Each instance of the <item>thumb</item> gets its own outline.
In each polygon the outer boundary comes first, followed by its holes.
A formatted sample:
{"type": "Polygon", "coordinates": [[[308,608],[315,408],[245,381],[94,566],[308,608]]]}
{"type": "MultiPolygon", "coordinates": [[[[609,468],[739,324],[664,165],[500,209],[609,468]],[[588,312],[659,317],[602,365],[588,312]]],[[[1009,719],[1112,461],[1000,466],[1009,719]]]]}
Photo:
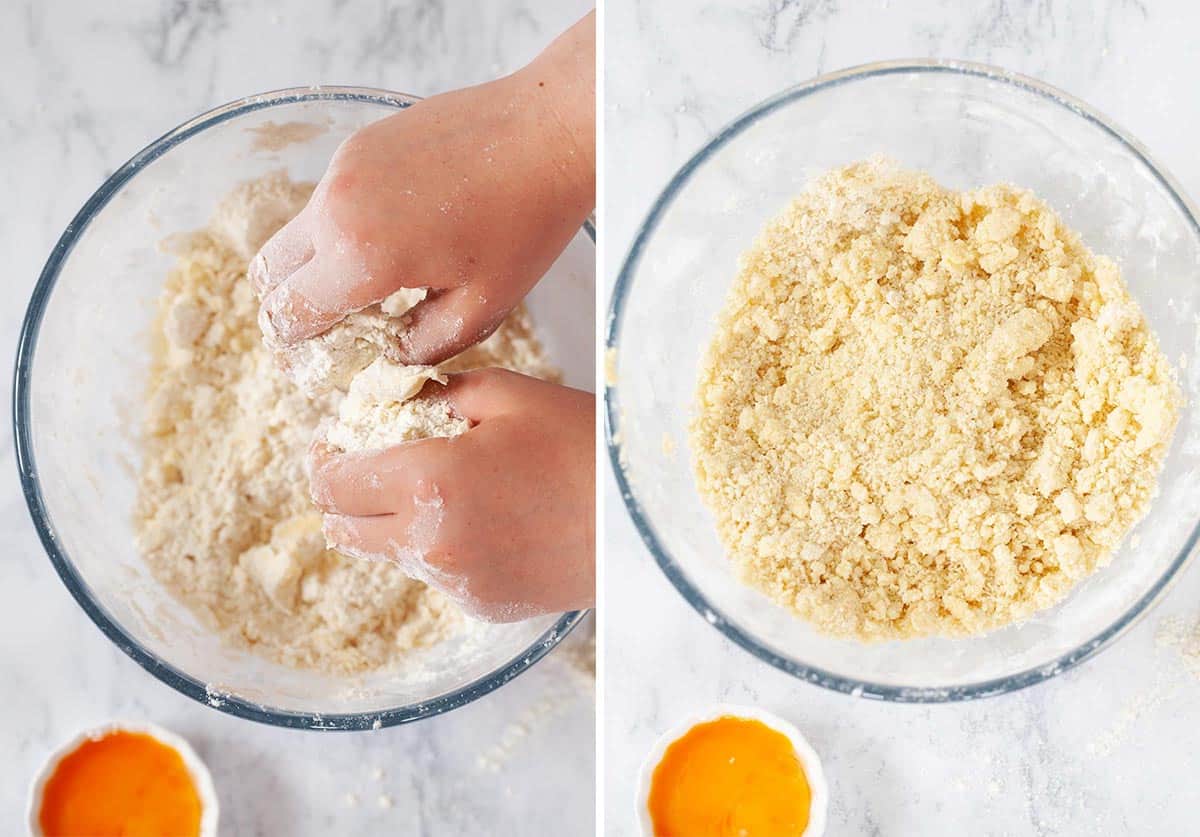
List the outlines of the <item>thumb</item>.
{"type": "Polygon", "coordinates": [[[506,300],[488,299],[477,289],[470,286],[463,286],[432,294],[407,313],[408,327],[402,339],[400,353],[404,362],[412,364],[435,365],[456,355],[491,335],[502,322],[515,304],[506,300]]]}
{"type": "Polygon", "coordinates": [[[262,302],[260,320],[265,334],[279,344],[290,344],[321,334],[351,313],[383,299],[396,289],[394,283],[377,274],[370,273],[361,265],[317,254],[266,294],[262,302]]]}

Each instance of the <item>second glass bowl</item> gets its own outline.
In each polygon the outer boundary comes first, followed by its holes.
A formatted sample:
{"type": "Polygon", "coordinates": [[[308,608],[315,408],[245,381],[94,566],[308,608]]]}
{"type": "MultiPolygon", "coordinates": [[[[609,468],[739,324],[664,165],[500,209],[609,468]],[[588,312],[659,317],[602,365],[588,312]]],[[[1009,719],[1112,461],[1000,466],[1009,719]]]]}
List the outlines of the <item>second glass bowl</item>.
{"type": "Polygon", "coordinates": [[[710,623],[761,659],[797,677],[839,691],[885,700],[931,702],[967,699],[1008,692],[1054,676],[1109,644],[1155,601],[1187,562],[1197,538],[1200,507],[1200,432],[1193,405],[1200,390],[1200,364],[1185,364],[1200,340],[1200,232],[1195,211],[1172,180],[1139,144],[1076,99],[1033,80],[981,65],[933,62],[896,62],[860,67],[822,77],[768,99],[727,127],[676,174],[640,228],[615,284],[606,339],[615,378],[606,392],[610,452],[623,497],[638,530],[668,578],[710,623]],[[1029,187],[1056,209],[1094,251],[1114,258],[1180,376],[1187,401],[1150,513],[1109,565],[1081,584],[1063,604],[1022,623],[978,637],[865,644],[825,637],[734,578],[694,482],[686,442],[699,365],[743,252],[767,222],[819,172],[878,154],[927,172],[948,188],[962,189],[1005,181],[1029,187]]]}

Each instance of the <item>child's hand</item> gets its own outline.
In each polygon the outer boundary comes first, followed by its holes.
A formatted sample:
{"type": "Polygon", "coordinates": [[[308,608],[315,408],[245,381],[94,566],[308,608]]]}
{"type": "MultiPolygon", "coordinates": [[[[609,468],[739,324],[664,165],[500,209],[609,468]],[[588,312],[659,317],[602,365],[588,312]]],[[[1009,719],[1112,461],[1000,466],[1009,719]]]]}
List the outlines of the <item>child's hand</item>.
{"type": "Polygon", "coordinates": [[[263,327],[272,341],[286,345],[321,333],[350,313],[383,299],[399,288],[430,288],[430,297],[413,310],[403,360],[428,365],[447,359],[490,334],[539,279],[586,219],[594,202],[594,26],[590,16],[570,30],[525,69],[493,82],[433,97],[356,132],[340,146],[306,208],[262,247],[249,272],[263,303],[263,327]]]}
{"type": "Polygon", "coordinates": [[[493,622],[513,621],[539,614],[591,607],[594,603],[594,398],[589,394],[503,370],[487,369],[455,375],[444,389],[430,383],[431,395],[447,398],[455,412],[474,424],[459,437],[426,439],[379,451],[336,455],[316,446],[310,463],[313,500],[326,512],[324,529],[330,545],[349,556],[395,561],[405,573],[446,593],[474,617],[493,622]]]}

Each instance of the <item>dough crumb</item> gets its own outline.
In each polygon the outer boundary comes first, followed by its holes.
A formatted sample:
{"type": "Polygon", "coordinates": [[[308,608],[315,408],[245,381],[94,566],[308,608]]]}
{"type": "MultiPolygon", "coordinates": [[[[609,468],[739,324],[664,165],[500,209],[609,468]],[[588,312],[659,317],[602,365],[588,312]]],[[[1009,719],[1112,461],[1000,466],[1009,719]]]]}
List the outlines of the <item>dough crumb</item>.
{"type": "Polygon", "coordinates": [[[1183,399],[1171,370],[1112,260],[1092,254],[1046,205],[1029,191],[1002,184],[957,194],[927,176],[878,158],[830,172],[816,181],[768,226],[744,256],[701,371],[691,441],[696,479],[739,577],[830,634],[867,640],[980,633],[1027,617],[1062,600],[1076,583],[1109,561],[1122,538],[1147,510],[1183,399]]]}
{"type": "Polygon", "coordinates": [[[353,378],[348,393],[338,407],[337,419],[324,433],[323,441],[336,451],[349,452],[382,449],[421,438],[457,436],[469,429],[469,421],[457,416],[445,400],[434,396],[416,397],[428,380],[444,385],[448,379],[435,367],[397,365],[380,356],[353,378]]]}
{"type": "Polygon", "coordinates": [[[349,315],[326,332],[313,338],[292,344],[283,344],[277,338],[268,318],[259,316],[265,342],[283,371],[302,392],[314,398],[334,390],[346,391],[354,377],[380,356],[395,357],[408,325],[405,314],[427,295],[426,289],[400,289],[381,302],[349,315]]]}

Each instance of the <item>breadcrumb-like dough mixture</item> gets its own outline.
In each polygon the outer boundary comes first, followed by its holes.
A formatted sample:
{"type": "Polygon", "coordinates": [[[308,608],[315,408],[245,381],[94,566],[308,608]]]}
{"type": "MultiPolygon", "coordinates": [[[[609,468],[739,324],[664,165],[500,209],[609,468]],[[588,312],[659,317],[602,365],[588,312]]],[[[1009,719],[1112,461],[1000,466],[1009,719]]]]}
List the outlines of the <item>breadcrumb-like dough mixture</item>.
{"type": "MultiPolygon", "coordinates": [[[[259,305],[247,276],[247,263],[264,241],[304,206],[312,188],[277,173],[239,186],[218,209],[209,227],[170,242],[179,262],[164,282],[153,337],[135,521],[139,547],[153,575],[189,610],[231,642],[286,665],[345,675],[375,669],[402,659],[406,651],[440,642],[462,630],[467,619],[452,601],[388,563],[370,563],[326,549],[319,511],[311,504],[304,462],[318,422],[337,413],[338,392],[310,398],[287,378],[263,344],[257,321],[259,305]]],[[[497,364],[532,374],[553,375],[525,312],[518,308],[491,337],[441,367],[444,372],[497,364]]]]}
{"type": "Polygon", "coordinates": [[[1048,206],[1027,190],[1001,184],[959,194],[884,159],[831,171],[816,181],[770,224],[744,256],[702,368],[691,436],[696,479],[739,577],[831,635],[868,640],[974,634],[1002,626],[1060,602],[1078,582],[1109,561],[1122,538],[1147,509],[1183,401],[1172,372],[1112,260],[1093,255],[1048,206]]]}

